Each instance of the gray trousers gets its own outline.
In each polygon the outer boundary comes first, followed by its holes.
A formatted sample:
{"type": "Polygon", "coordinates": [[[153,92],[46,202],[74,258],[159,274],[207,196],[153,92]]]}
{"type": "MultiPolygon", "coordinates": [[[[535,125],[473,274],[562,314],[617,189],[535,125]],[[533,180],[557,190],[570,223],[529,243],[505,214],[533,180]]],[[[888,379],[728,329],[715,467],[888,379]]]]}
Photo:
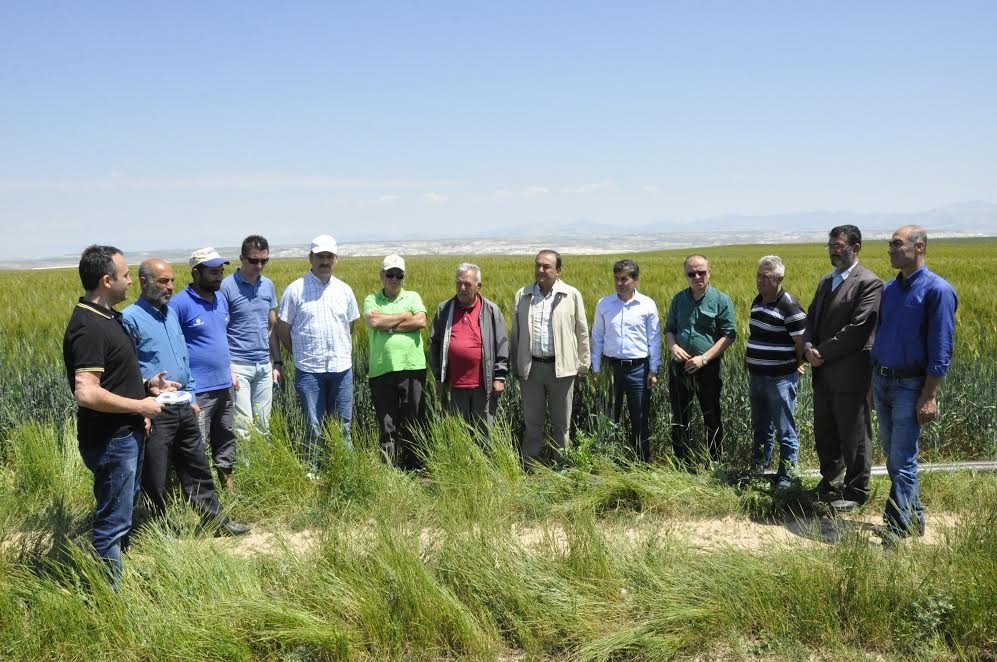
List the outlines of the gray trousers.
{"type": "Polygon", "coordinates": [[[497,409],[498,395],[493,392],[489,397],[483,387],[462,389],[452,388],[447,388],[447,407],[449,412],[462,416],[466,422],[476,425],[484,433],[492,424],[497,409]]]}
{"type": "Polygon", "coordinates": [[[197,419],[202,438],[206,444],[210,444],[212,460],[216,469],[227,473],[233,471],[236,454],[236,437],[234,429],[234,406],[231,389],[219,389],[217,390],[197,393],[197,402],[201,409],[197,419]]]}
{"type": "Polygon", "coordinates": [[[555,368],[553,363],[533,362],[528,379],[521,379],[522,407],[525,425],[525,430],[521,448],[521,454],[524,462],[541,459],[544,451],[544,432],[547,410],[549,408],[552,431],[552,446],[561,451],[566,450],[570,445],[569,435],[575,375],[559,378],[555,377],[555,368]]]}

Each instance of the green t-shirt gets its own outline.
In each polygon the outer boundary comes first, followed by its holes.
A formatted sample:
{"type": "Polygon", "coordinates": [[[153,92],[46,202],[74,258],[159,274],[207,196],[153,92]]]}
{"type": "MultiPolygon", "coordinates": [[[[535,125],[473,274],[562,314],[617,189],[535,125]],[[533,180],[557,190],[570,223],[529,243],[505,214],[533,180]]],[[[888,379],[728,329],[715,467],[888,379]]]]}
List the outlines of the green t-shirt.
{"type": "Polygon", "coordinates": [[[728,295],[711,286],[698,302],[694,299],[689,288],[681,291],[674,296],[669,307],[664,332],[674,334],[677,344],[692,356],[701,355],[716,343],[721,337],[737,338],[733,301],[728,295]]]}
{"type": "MultiPolygon", "coordinates": [[[[400,332],[396,333],[367,328],[369,343],[368,378],[374,378],[390,372],[408,370],[423,370],[427,367],[421,331],[400,332]]],[[[382,290],[367,296],[363,304],[363,315],[373,310],[386,314],[393,314],[405,312],[418,313],[425,313],[426,309],[418,293],[401,289],[394,301],[385,297],[382,290]]]]}

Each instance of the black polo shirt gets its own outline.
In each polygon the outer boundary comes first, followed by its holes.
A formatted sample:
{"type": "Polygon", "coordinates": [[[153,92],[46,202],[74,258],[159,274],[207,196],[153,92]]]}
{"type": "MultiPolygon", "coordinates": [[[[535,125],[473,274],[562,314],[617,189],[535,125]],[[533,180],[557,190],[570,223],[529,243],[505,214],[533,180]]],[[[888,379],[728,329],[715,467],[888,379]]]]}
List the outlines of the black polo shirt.
{"type": "MultiPolygon", "coordinates": [[[[142,399],[146,397],[144,384],[132,339],[123,328],[120,313],[87,301],[81,298],[74,309],[64,335],[63,353],[70,389],[75,392],[75,375],[79,372],[92,372],[99,375],[101,388],[125,398],[142,399]]],[[[136,414],[105,413],[78,406],[78,439],[81,444],[90,445],[101,444],[112,438],[123,436],[134,430],[143,430],[144,418],[136,414]]]]}

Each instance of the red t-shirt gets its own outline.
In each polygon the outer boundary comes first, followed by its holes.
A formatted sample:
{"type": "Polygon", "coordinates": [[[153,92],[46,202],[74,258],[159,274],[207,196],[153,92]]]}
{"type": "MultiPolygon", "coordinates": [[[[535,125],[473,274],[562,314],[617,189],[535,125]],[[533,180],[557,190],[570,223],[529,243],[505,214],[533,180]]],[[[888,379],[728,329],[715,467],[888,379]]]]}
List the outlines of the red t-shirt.
{"type": "Polygon", "coordinates": [[[463,389],[478,388],[482,386],[482,343],[480,325],[481,297],[476,297],[475,303],[469,308],[462,307],[459,302],[455,302],[450,340],[448,348],[448,368],[447,381],[452,388],[463,389]]]}

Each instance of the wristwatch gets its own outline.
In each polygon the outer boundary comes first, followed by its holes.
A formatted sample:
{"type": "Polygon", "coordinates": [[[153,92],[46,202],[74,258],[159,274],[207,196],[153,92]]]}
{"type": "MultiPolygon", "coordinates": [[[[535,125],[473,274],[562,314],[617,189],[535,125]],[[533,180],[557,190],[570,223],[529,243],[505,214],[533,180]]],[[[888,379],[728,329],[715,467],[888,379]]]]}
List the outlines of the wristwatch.
{"type": "Polygon", "coordinates": [[[703,363],[701,364],[705,367],[709,363],[709,359],[705,355],[702,355],[703,363]]]}

